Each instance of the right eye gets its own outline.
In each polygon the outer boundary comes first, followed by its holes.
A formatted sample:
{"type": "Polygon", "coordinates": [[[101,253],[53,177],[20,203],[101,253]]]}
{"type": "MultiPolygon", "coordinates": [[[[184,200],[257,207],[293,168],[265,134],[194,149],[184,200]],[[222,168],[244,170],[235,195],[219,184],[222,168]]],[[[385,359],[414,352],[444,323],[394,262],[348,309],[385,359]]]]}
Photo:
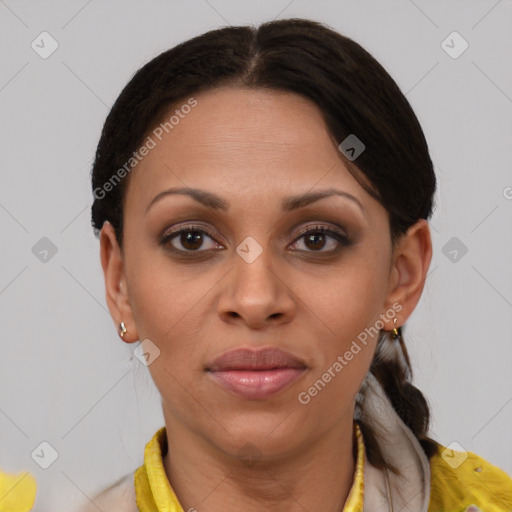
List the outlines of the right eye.
{"type": "Polygon", "coordinates": [[[197,225],[185,225],[164,234],[160,242],[161,245],[168,247],[173,251],[180,252],[205,252],[197,250],[203,246],[205,236],[209,238],[213,241],[213,235],[202,227],[197,225]],[[181,245],[184,249],[177,246],[181,245]]]}

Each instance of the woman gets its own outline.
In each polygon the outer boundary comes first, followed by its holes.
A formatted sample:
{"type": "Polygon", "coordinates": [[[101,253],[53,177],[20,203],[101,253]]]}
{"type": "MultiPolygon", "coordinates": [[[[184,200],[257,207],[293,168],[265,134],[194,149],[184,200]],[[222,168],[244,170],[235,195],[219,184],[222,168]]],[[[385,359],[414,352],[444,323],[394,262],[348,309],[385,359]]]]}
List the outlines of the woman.
{"type": "Polygon", "coordinates": [[[436,182],[424,135],[408,102],[385,70],[357,43],[314,21],[291,19],[266,23],[258,27],[232,27],[212,31],[167,50],[140,69],[123,90],[105,122],[92,172],[93,193],[92,222],[98,232],[108,307],[123,342],[142,341],[137,350],[161,394],[165,424],[146,446],[143,465],[92,500],[91,510],[154,511],[308,510],[339,511],[500,511],[512,509],[512,478],[474,453],[452,451],[429,437],[429,407],[421,392],[412,383],[411,367],[401,330],[419,302],[432,255],[429,225],[436,182]]]}

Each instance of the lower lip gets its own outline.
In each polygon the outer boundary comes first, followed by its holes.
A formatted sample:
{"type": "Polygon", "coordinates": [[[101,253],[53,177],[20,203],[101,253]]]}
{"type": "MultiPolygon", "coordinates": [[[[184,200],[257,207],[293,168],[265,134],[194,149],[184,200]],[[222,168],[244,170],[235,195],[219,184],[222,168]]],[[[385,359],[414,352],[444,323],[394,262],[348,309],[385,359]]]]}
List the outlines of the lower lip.
{"type": "Polygon", "coordinates": [[[268,398],[278,393],[283,390],[298,378],[305,370],[305,368],[281,368],[269,370],[235,370],[210,372],[213,378],[222,386],[229,391],[242,398],[255,400],[268,398]]]}

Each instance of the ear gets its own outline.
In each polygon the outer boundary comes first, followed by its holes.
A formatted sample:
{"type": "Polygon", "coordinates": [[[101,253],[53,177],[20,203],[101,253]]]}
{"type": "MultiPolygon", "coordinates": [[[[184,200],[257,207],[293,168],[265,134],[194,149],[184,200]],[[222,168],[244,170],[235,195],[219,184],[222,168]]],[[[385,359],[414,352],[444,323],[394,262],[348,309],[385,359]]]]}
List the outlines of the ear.
{"type": "Polygon", "coordinates": [[[123,258],[113,226],[107,221],[105,221],[100,233],[100,255],[104,276],[107,305],[120,337],[119,323],[124,322],[127,331],[121,339],[127,343],[131,343],[139,339],[133,318],[132,308],[129,299],[126,279],[124,271],[123,258]]]}
{"type": "MultiPolygon", "coordinates": [[[[420,219],[408,229],[406,233],[397,242],[393,255],[389,284],[389,291],[385,306],[387,310],[397,303],[403,307],[396,310],[396,328],[402,326],[414,310],[421,297],[432,256],[432,245],[429,225],[425,219],[420,219]]],[[[392,318],[384,321],[386,330],[392,330],[395,326],[392,318]]]]}

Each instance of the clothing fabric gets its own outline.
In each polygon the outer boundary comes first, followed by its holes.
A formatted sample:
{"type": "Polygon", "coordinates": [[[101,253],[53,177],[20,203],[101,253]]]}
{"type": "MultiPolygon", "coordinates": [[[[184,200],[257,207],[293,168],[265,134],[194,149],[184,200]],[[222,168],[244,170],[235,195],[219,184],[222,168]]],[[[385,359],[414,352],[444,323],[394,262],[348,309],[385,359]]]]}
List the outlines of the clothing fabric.
{"type": "MultiPolygon", "coordinates": [[[[372,424],[377,441],[385,459],[400,469],[400,475],[374,467],[367,458],[364,439],[358,424],[354,421],[354,433],[357,451],[353,483],[342,512],[512,512],[512,478],[502,470],[472,452],[459,452],[438,444],[438,451],[429,461],[415,436],[396,413],[380,384],[369,372],[361,388],[361,402],[354,419],[372,424]]],[[[96,505],[106,512],[185,512],[166,476],[163,459],[167,452],[166,427],[161,427],[145,447],[143,465],[114,486],[97,501],[93,499],[96,505]]],[[[89,509],[97,511],[96,506],[89,509]]]]}
{"type": "MultiPolygon", "coordinates": [[[[138,468],[134,474],[137,506],[140,512],[154,512],[158,511],[173,512],[184,512],[166,476],[163,460],[163,456],[167,453],[166,427],[161,427],[145,447],[144,465],[138,468]]],[[[353,483],[346,501],[343,512],[363,512],[364,477],[365,451],[362,433],[356,422],[354,426],[357,449],[357,453],[353,483]]]]}
{"type": "Polygon", "coordinates": [[[6,473],[0,470],[0,512],[26,512],[31,511],[35,501],[37,489],[37,483],[34,477],[29,472],[17,474],[6,473]]]}

